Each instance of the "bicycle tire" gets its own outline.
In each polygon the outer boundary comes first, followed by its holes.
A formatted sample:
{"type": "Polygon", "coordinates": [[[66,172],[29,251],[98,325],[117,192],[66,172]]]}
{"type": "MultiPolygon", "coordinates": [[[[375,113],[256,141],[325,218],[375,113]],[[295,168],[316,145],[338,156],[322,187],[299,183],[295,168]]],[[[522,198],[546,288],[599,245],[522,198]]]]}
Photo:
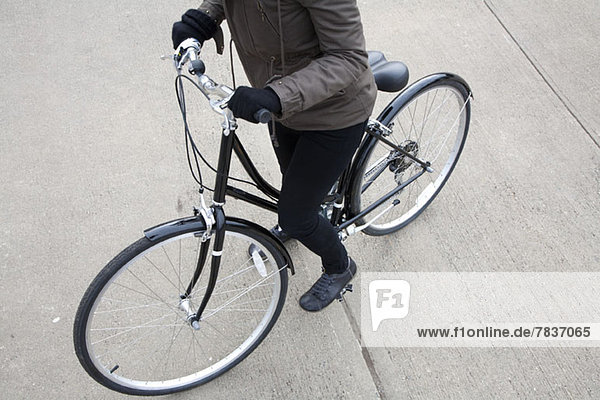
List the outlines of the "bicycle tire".
{"type": "MultiPolygon", "coordinates": [[[[179,308],[180,296],[194,270],[203,230],[188,227],[152,241],[143,237],[125,249],[104,267],[87,289],[78,308],[74,325],[74,340],[75,350],[80,362],[89,375],[102,385],[119,392],[136,395],[162,395],[190,389],[216,378],[242,361],[263,341],[277,320],[285,300],[288,278],[285,260],[272,238],[250,226],[226,223],[225,241],[217,284],[200,321],[200,330],[194,330],[187,320],[187,314],[179,308]],[[246,254],[249,243],[256,246],[263,252],[262,267],[246,254]]],[[[198,295],[207,282],[209,257],[205,269],[195,287],[200,289],[192,295],[192,309],[197,309],[202,297],[198,295]]]]}
{"type": "MultiPolygon", "coordinates": [[[[434,74],[417,81],[399,94],[384,110],[377,120],[391,130],[386,138],[426,162],[430,162],[434,173],[426,173],[358,221],[356,225],[361,225],[379,216],[374,222],[363,230],[364,233],[375,236],[385,235],[400,230],[416,219],[431,203],[439,193],[454,170],[464,146],[469,128],[471,109],[471,90],[462,78],[451,74],[434,74]],[[447,121],[450,125],[448,131],[435,139],[442,113],[442,128],[448,128],[443,123],[447,121]],[[382,212],[389,208],[387,212],[380,216],[382,212]]],[[[358,155],[359,165],[352,182],[350,212],[355,216],[423,168],[375,137],[370,137],[362,154],[358,155]]]]}

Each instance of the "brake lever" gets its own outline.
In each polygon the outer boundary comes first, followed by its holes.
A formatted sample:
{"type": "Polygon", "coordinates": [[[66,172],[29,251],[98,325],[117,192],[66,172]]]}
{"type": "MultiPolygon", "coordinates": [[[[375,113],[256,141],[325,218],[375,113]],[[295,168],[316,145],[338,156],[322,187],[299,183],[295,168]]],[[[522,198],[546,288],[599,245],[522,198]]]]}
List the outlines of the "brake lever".
{"type": "Polygon", "coordinates": [[[196,69],[199,69],[199,65],[195,62],[198,61],[198,56],[201,50],[202,46],[200,42],[192,38],[190,38],[183,41],[178,47],[175,51],[173,55],[169,56],[164,55],[160,57],[163,60],[171,59],[174,63],[175,68],[179,71],[181,71],[184,65],[189,61],[196,65],[192,65],[193,68],[190,68],[190,72],[196,69]]]}

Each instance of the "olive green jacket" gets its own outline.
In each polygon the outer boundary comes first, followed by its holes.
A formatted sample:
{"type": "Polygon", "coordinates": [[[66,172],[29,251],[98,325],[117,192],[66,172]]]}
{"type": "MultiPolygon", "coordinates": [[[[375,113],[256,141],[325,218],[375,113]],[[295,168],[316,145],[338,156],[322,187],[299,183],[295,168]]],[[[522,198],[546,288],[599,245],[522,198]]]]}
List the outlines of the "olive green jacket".
{"type": "Polygon", "coordinates": [[[282,114],[275,117],[284,125],[296,130],[321,130],[345,128],[367,120],[373,108],[377,89],[369,66],[360,14],[355,0],[204,0],[199,9],[214,18],[219,24],[226,19],[244,69],[252,86],[261,88],[267,86],[273,89],[279,97],[282,105],[282,114]],[[285,63],[281,63],[282,45],[285,63]],[[279,1],[281,13],[277,13],[279,1]]]}

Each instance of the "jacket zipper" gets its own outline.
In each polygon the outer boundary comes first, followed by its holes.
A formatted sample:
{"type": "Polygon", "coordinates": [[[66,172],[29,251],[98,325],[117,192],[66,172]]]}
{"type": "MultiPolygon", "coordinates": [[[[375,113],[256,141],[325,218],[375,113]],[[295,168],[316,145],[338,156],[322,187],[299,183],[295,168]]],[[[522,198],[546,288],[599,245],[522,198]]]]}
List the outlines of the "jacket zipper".
{"type": "Polygon", "coordinates": [[[267,16],[262,4],[259,0],[256,1],[257,7],[259,11],[261,14],[262,21],[267,23],[279,38],[280,34],[276,28],[267,16]]]}

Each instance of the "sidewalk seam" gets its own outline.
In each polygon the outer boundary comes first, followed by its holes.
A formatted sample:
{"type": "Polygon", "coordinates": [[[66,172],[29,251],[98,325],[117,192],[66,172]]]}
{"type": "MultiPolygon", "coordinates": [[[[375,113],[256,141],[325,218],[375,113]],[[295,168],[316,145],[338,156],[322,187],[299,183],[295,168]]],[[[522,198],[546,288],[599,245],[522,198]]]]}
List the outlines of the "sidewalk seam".
{"type": "Polygon", "coordinates": [[[353,332],[358,344],[361,349],[361,353],[372,379],[375,387],[377,391],[378,398],[382,400],[386,400],[387,398],[384,393],[382,382],[376,370],[373,360],[367,347],[363,347],[361,344],[361,340],[360,329],[357,322],[352,313],[347,301],[343,301],[342,304],[345,313],[351,326],[353,332]]]}
{"type": "Polygon", "coordinates": [[[517,40],[515,36],[511,33],[506,25],[502,21],[499,16],[494,10],[489,0],[484,0],[484,3],[488,9],[497,21],[526,58],[535,70],[563,105],[592,141],[600,148],[600,142],[591,133],[567,103],[567,102],[559,92],[557,88],[555,88],[534,61],[532,57],[526,52],[524,48],[517,40]]]}

